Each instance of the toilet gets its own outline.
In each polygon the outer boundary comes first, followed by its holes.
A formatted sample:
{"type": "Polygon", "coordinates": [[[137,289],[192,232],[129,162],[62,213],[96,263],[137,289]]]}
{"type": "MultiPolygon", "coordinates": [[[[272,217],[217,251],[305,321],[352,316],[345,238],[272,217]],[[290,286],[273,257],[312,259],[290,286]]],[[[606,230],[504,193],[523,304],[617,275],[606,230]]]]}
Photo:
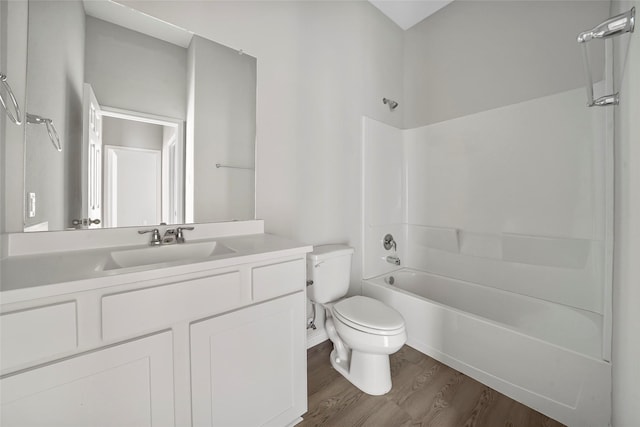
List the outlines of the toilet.
{"type": "Polygon", "coordinates": [[[311,301],[324,307],[326,315],[325,328],[334,346],[330,356],[331,365],[354,385],[366,393],[373,395],[381,395],[387,393],[392,387],[390,372],[389,355],[399,350],[407,340],[404,318],[396,310],[375,299],[363,296],[355,296],[344,298],[349,288],[351,260],[354,249],[343,245],[323,245],[315,247],[307,257],[307,277],[310,284],[307,288],[308,296],[311,301]]]}

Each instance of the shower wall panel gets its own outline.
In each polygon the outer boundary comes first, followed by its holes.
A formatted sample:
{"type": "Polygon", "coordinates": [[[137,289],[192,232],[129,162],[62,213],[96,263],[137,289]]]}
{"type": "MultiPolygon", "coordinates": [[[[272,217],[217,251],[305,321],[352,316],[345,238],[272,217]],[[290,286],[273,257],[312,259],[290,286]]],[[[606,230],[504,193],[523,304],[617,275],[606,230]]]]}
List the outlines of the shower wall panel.
{"type": "Polygon", "coordinates": [[[600,111],[584,108],[584,89],[581,88],[405,131],[404,139],[407,164],[407,183],[408,265],[414,268],[516,292],[597,312],[603,314],[605,216],[604,177],[604,117],[600,111]]]}
{"type": "Polygon", "coordinates": [[[386,256],[393,254],[393,250],[385,250],[382,244],[383,238],[387,233],[392,234],[397,244],[397,254],[402,261],[408,252],[405,239],[406,221],[406,177],[404,164],[403,135],[401,130],[364,116],[362,123],[363,129],[363,232],[364,240],[363,277],[368,278],[394,270],[398,267],[385,261],[386,256]]]}

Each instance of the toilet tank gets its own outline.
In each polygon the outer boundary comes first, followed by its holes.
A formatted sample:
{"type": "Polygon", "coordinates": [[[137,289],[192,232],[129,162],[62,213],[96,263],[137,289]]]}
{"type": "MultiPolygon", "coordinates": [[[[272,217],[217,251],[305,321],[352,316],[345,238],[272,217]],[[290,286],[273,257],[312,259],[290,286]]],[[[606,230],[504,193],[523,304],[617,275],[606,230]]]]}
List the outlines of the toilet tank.
{"type": "Polygon", "coordinates": [[[350,280],[351,260],[354,249],[348,246],[342,245],[322,245],[315,246],[313,252],[307,254],[307,279],[313,281],[313,284],[307,287],[307,295],[312,301],[320,303],[325,303],[337,300],[343,297],[348,291],[350,280]]]}

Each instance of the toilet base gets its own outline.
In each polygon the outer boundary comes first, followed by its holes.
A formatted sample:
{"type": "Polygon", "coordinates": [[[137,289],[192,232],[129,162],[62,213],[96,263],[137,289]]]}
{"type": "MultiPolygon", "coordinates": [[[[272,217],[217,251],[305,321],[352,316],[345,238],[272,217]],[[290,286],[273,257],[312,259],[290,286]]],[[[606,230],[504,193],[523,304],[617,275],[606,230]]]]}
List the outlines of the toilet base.
{"type": "Polygon", "coordinates": [[[350,361],[340,360],[335,349],[331,353],[330,357],[331,365],[348,380],[355,386],[364,392],[371,395],[383,395],[390,391],[392,386],[390,372],[389,355],[372,354],[359,352],[355,350],[351,351],[350,361]]]}

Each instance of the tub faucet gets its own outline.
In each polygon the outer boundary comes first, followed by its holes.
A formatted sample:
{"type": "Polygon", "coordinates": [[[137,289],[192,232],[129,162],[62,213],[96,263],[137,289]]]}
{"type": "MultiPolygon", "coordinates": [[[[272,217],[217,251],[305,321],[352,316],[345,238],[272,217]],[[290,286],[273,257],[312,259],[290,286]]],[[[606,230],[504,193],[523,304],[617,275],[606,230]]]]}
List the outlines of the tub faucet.
{"type": "Polygon", "coordinates": [[[401,261],[397,255],[389,255],[391,256],[387,256],[386,259],[387,262],[392,264],[399,265],[401,264],[401,261]]]}

